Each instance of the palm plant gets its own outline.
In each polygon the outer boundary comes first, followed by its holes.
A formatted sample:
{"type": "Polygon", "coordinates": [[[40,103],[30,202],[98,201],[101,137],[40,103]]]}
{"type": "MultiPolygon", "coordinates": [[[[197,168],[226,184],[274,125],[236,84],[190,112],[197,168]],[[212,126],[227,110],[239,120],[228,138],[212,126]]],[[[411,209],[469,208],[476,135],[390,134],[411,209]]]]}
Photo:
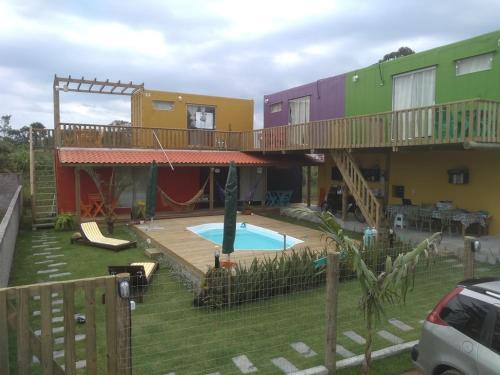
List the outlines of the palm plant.
{"type": "MultiPolygon", "coordinates": [[[[327,246],[332,247],[351,259],[350,263],[362,290],[359,305],[364,314],[367,333],[365,349],[365,359],[363,365],[363,373],[368,375],[371,364],[371,357],[373,337],[375,330],[376,323],[379,322],[384,312],[384,305],[405,302],[408,290],[414,287],[416,266],[422,258],[427,258],[431,255],[437,253],[437,245],[441,238],[441,233],[436,233],[416,246],[413,250],[398,255],[394,260],[389,255],[385,260],[385,269],[377,274],[376,270],[371,269],[364,261],[359,243],[347,236],[330,212],[320,212],[316,213],[320,220],[320,226],[325,236],[327,246]]],[[[312,210],[302,210],[298,213],[310,215],[312,210]]]]}

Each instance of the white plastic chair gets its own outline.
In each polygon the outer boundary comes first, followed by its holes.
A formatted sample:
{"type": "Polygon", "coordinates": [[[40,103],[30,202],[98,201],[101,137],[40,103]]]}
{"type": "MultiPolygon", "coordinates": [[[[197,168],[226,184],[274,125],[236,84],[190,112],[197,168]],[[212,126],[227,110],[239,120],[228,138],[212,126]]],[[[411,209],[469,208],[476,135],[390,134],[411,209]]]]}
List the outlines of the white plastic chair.
{"type": "Polygon", "coordinates": [[[394,228],[398,228],[403,229],[405,224],[404,221],[404,215],[400,213],[401,214],[396,214],[394,221],[394,228]]]}

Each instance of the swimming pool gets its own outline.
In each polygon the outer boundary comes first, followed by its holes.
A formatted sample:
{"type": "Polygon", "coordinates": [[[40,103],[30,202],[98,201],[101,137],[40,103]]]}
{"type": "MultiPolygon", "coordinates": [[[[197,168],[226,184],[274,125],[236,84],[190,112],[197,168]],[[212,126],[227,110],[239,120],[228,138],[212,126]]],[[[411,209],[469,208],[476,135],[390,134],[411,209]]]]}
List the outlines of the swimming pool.
{"type": "MultiPolygon", "coordinates": [[[[246,223],[237,223],[236,228],[236,237],[234,246],[235,251],[252,250],[283,250],[284,244],[284,236],[278,232],[250,224],[246,223]]],[[[203,238],[212,242],[218,245],[222,245],[223,235],[223,223],[209,223],[191,227],[187,227],[187,229],[203,238]]],[[[303,242],[303,241],[288,235],[286,237],[286,249],[303,242]]]]}

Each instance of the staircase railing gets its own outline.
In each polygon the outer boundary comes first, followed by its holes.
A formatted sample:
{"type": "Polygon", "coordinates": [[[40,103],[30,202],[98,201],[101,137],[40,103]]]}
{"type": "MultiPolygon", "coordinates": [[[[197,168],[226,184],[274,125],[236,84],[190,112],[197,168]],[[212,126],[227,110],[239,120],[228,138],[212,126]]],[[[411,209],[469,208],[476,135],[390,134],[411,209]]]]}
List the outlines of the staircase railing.
{"type": "Polygon", "coordinates": [[[330,152],[336,164],[357,204],[366,220],[369,226],[380,229],[381,219],[381,205],[377,198],[371,190],[353,158],[350,153],[344,150],[330,152]]]}

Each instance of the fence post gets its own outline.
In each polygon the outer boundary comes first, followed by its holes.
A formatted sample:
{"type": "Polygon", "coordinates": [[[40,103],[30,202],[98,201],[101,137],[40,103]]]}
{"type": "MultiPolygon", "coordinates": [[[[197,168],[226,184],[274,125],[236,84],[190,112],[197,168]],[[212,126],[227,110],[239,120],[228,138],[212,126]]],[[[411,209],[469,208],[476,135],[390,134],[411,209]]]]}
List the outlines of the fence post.
{"type": "MultiPolygon", "coordinates": [[[[116,354],[117,364],[116,368],[119,375],[128,375],[132,373],[132,357],[131,353],[132,349],[131,344],[131,322],[130,299],[129,297],[121,297],[119,291],[116,296],[116,301],[115,305],[116,311],[116,342],[117,350],[116,354]]],[[[116,276],[116,282],[117,290],[120,291],[120,283],[124,281],[129,282],[130,286],[130,275],[127,273],[121,273],[116,276]]]]}
{"type": "Polygon", "coordinates": [[[464,253],[463,257],[464,267],[464,278],[467,279],[474,278],[474,254],[472,248],[473,244],[476,239],[473,237],[469,236],[465,236],[464,239],[464,253]]]}
{"type": "Polygon", "coordinates": [[[326,280],[326,312],[325,316],[326,320],[325,355],[325,366],[328,371],[328,375],[334,375],[336,372],[336,362],[335,358],[336,354],[337,308],[338,285],[339,281],[339,274],[338,253],[334,252],[327,255],[326,280]]]}

